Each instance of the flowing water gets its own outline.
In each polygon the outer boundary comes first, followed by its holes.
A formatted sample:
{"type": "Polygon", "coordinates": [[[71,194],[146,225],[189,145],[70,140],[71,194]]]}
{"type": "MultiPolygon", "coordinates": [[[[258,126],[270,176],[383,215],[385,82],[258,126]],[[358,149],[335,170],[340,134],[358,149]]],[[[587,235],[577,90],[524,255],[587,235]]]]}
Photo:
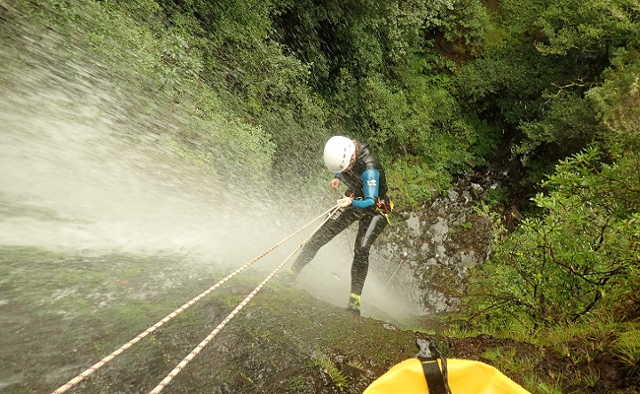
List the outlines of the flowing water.
{"type": "MultiPolygon", "coordinates": [[[[78,372],[98,355],[104,355],[241,264],[256,255],[322,211],[332,200],[325,195],[301,195],[304,201],[294,207],[269,199],[269,188],[284,188],[280,185],[253,185],[227,168],[211,168],[184,155],[186,145],[192,157],[203,154],[223,157],[229,152],[216,151],[214,145],[185,143],[185,135],[203,133],[207,130],[184,130],[184,115],[163,111],[167,104],[145,92],[132,91],[106,71],[106,67],[53,32],[33,31],[27,26],[3,26],[0,49],[0,327],[0,392],[46,391],[78,372]]],[[[297,285],[321,300],[343,307],[346,302],[353,233],[336,238],[304,272],[297,285]]],[[[364,314],[401,318],[421,311],[401,293],[391,291],[372,269],[364,293],[364,314]]],[[[208,330],[196,318],[206,316],[208,326],[225,316],[215,304],[196,313],[192,319],[177,325],[191,334],[172,341],[172,349],[194,346],[208,330]]],[[[296,245],[294,241],[254,268],[251,278],[262,277],[296,245]]],[[[141,346],[142,357],[128,359],[131,369],[145,362],[144,351],[154,351],[141,346]]],[[[230,156],[227,161],[240,164],[244,158],[230,156]]],[[[372,267],[391,262],[373,261],[372,267]]],[[[244,324],[239,317],[232,324],[244,324]]]]}

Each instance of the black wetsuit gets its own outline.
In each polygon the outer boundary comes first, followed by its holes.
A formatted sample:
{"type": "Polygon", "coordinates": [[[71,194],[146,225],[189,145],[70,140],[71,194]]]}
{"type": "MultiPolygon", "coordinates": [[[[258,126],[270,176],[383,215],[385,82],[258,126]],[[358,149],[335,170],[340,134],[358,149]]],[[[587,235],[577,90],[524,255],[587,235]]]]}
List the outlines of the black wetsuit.
{"type": "Polygon", "coordinates": [[[354,202],[352,206],[341,209],[315,233],[303,248],[292,268],[295,273],[299,273],[313,258],[319,249],[354,222],[359,221],[358,231],[354,247],[354,257],[351,269],[351,292],[360,296],[367,275],[369,262],[369,252],[372,244],[388,223],[386,218],[375,211],[375,202],[372,206],[369,200],[386,199],[387,188],[384,170],[365,144],[356,143],[358,148],[356,157],[356,161],[351,169],[335,176],[349,186],[346,195],[354,194],[354,202]]]}

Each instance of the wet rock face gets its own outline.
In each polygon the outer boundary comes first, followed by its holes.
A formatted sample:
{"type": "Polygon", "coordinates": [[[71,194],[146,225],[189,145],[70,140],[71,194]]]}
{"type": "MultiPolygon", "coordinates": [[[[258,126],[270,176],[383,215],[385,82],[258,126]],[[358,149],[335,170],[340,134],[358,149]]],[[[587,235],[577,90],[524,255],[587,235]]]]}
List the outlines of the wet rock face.
{"type": "Polygon", "coordinates": [[[491,226],[489,220],[477,213],[475,209],[485,191],[484,187],[479,184],[463,180],[444,195],[436,199],[430,204],[410,213],[396,215],[395,220],[377,243],[375,253],[384,261],[398,263],[389,265],[396,267],[388,276],[392,286],[400,286],[412,288],[413,297],[421,301],[428,313],[442,312],[455,310],[464,285],[464,279],[469,268],[486,260],[490,254],[491,226]],[[406,275],[403,283],[402,275],[397,275],[397,271],[403,271],[406,275]],[[413,278],[407,282],[406,276],[413,278]]]}

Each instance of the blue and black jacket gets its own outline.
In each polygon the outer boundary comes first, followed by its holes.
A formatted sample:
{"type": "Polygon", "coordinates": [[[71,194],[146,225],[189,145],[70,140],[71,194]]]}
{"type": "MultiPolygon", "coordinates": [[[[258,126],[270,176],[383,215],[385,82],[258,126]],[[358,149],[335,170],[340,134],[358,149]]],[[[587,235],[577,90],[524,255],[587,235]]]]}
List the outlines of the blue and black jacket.
{"type": "Polygon", "coordinates": [[[355,208],[364,209],[374,207],[378,199],[386,199],[387,189],[386,179],[383,168],[368,148],[366,144],[362,144],[354,141],[357,148],[356,161],[351,169],[337,174],[336,177],[346,184],[348,188],[346,195],[353,194],[354,199],[352,204],[355,208]]]}

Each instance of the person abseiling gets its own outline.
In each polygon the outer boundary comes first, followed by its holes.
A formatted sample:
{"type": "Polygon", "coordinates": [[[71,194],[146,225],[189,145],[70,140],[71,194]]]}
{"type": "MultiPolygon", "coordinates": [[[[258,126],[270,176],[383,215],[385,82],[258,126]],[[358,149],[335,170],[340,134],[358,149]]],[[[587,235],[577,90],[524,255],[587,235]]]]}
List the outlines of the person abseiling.
{"type": "Polygon", "coordinates": [[[388,223],[388,215],[393,208],[392,203],[387,197],[387,188],[384,170],[371,152],[367,145],[343,136],[334,136],[327,141],[324,148],[324,164],[336,176],[329,182],[330,188],[337,189],[342,182],[348,187],[344,197],[336,201],[340,208],[328,222],[315,232],[303,248],[291,269],[296,277],[313,258],[319,249],[355,221],[360,222],[354,247],[354,255],[351,271],[351,292],[348,304],[348,309],[358,314],[360,313],[360,298],[368,270],[370,247],[388,223]]]}

